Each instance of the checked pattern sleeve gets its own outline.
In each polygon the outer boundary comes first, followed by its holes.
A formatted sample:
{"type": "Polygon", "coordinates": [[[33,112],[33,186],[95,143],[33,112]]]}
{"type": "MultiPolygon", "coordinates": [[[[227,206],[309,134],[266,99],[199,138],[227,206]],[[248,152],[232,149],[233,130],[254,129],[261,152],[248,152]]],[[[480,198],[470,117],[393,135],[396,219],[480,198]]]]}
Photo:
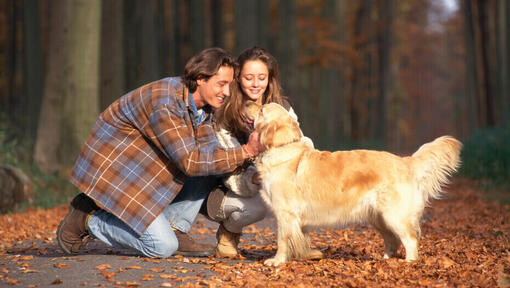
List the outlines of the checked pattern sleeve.
{"type": "Polygon", "coordinates": [[[232,148],[224,148],[220,146],[215,136],[214,129],[210,121],[206,121],[195,129],[185,120],[184,113],[189,113],[184,109],[176,109],[176,106],[162,105],[155,109],[151,115],[149,120],[155,136],[154,142],[158,142],[168,156],[177,166],[182,172],[189,176],[196,176],[217,175],[233,171],[238,166],[244,162],[242,155],[242,150],[240,147],[232,148]]]}

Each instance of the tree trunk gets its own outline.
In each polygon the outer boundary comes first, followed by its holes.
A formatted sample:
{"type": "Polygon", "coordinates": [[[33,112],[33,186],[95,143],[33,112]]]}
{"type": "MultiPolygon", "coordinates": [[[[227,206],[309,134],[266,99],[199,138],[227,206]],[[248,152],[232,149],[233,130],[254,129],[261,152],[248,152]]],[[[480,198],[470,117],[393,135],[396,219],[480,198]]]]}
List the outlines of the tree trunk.
{"type": "Polygon", "coordinates": [[[3,68],[3,75],[0,75],[0,111],[7,114],[8,110],[8,105],[12,92],[11,80],[13,77],[13,59],[14,33],[10,32],[10,31],[13,26],[13,18],[14,0],[9,0],[0,2],[0,64],[3,68]]]}
{"type": "MultiPolygon", "coordinates": [[[[333,55],[331,48],[323,47],[319,47],[318,54],[320,67],[318,72],[319,76],[317,93],[313,93],[312,97],[316,97],[318,103],[318,107],[315,112],[314,131],[317,131],[317,141],[316,145],[321,149],[335,150],[338,143],[338,122],[340,106],[344,104],[340,102],[342,88],[339,79],[339,69],[336,69],[336,65],[332,63],[331,55],[333,55]]],[[[343,20],[337,16],[336,4],[334,0],[328,0],[322,8],[320,17],[328,21],[328,29],[333,29],[328,33],[333,39],[334,34],[334,30],[338,22],[343,20]]]]}
{"type": "Polygon", "coordinates": [[[387,145],[388,99],[390,90],[391,76],[390,57],[392,32],[393,4],[392,0],[377,1],[378,7],[379,19],[377,35],[377,52],[378,56],[377,87],[377,103],[376,108],[378,112],[375,121],[377,124],[374,133],[375,139],[387,145]]]}
{"type": "Polygon", "coordinates": [[[139,44],[138,58],[139,56],[141,69],[139,76],[139,86],[159,79],[161,75],[159,73],[159,49],[157,39],[159,27],[156,26],[156,13],[155,8],[156,0],[151,0],[149,1],[137,1],[137,10],[140,11],[140,30],[138,35],[140,36],[138,46],[139,44]]]}
{"type": "Polygon", "coordinates": [[[174,59],[175,63],[180,76],[184,70],[184,66],[187,60],[191,57],[189,41],[189,17],[184,16],[188,14],[189,6],[189,2],[185,1],[175,1],[174,11],[173,15],[174,23],[174,35],[175,41],[174,45],[175,53],[174,59]]]}
{"type": "Polygon", "coordinates": [[[158,38],[160,42],[160,46],[159,53],[160,61],[165,64],[161,66],[161,75],[172,76],[178,75],[183,72],[177,71],[174,56],[175,58],[176,40],[174,26],[174,20],[173,15],[175,7],[174,0],[159,0],[158,25],[160,27],[159,32],[158,38]]]}
{"type": "Polygon", "coordinates": [[[477,78],[476,64],[478,55],[475,53],[474,22],[475,22],[473,17],[472,8],[469,0],[461,2],[461,7],[464,12],[466,48],[466,103],[469,122],[468,127],[479,128],[479,123],[477,113],[477,87],[478,89],[477,78]]]}
{"type": "Polygon", "coordinates": [[[211,7],[212,21],[212,40],[213,46],[218,47],[224,47],[225,42],[224,35],[225,31],[224,26],[224,5],[223,0],[211,0],[212,9],[211,7]]]}
{"type": "Polygon", "coordinates": [[[332,129],[337,132],[340,139],[347,140],[351,133],[350,130],[351,127],[348,106],[347,95],[346,91],[349,91],[346,71],[347,71],[345,47],[347,47],[347,40],[345,31],[347,31],[347,25],[346,21],[348,12],[348,8],[347,1],[335,1],[335,12],[336,22],[338,26],[338,30],[336,36],[340,46],[339,52],[341,61],[338,66],[337,77],[337,91],[335,91],[336,97],[335,96],[336,101],[332,105],[337,107],[337,117],[333,120],[335,124],[333,124],[332,129]]]}
{"type": "Polygon", "coordinates": [[[498,11],[494,1],[479,1],[473,0],[464,2],[464,10],[468,34],[472,32],[472,42],[468,35],[467,51],[473,55],[468,54],[468,65],[471,65],[469,61],[474,60],[473,68],[468,66],[468,73],[472,73],[474,78],[475,104],[477,115],[477,128],[493,127],[503,122],[504,117],[502,113],[503,99],[501,87],[499,83],[502,59],[498,57],[498,48],[499,36],[498,29],[502,29],[507,26],[498,27],[498,11]]]}
{"type": "MultiPolygon", "coordinates": [[[[280,78],[282,83],[284,95],[296,98],[298,97],[297,91],[299,91],[297,73],[298,42],[297,27],[297,10],[295,1],[289,0],[280,0],[279,5],[279,19],[280,23],[278,53],[278,58],[280,74],[280,78]]],[[[300,99],[295,100],[298,111],[301,110],[298,103],[301,103],[300,99]]]]}
{"type": "Polygon", "coordinates": [[[351,57],[352,74],[350,78],[350,106],[351,140],[360,141],[367,138],[367,122],[370,120],[367,109],[370,90],[371,56],[369,46],[370,36],[368,31],[370,16],[370,3],[366,0],[357,3],[353,14],[352,37],[349,42],[353,43],[353,48],[354,57],[351,57]]]}
{"type": "Polygon", "coordinates": [[[473,18],[474,44],[475,60],[476,84],[478,120],[478,127],[486,128],[488,124],[488,111],[487,102],[488,98],[487,91],[487,82],[486,55],[484,52],[484,29],[483,24],[484,20],[483,3],[476,1],[470,1],[473,18]]]}
{"type": "Polygon", "coordinates": [[[59,154],[61,143],[61,128],[63,108],[63,103],[66,93],[66,82],[61,79],[67,79],[69,73],[67,63],[67,56],[69,37],[70,32],[68,28],[70,25],[71,12],[70,2],[65,0],[53,0],[48,3],[49,21],[48,26],[49,33],[48,37],[49,45],[48,43],[47,67],[44,86],[43,99],[40,115],[34,154],[34,160],[43,173],[54,173],[60,168],[60,159],[59,154]]]}
{"type": "Polygon", "coordinates": [[[506,121],[505,125],[510,126],[510,120],[507,115],[510,115],[510,3],[507,1],[499,1],[499,6],[498,11],[501,12],[499,25],[500,29],[501,46],[500,50],[501,60],[501,77],[500,79],[502,87],[501,86],[502,106],[503,111],[502,113],[503,117],[502,121],[506,121]]]}
{"type": "Polygon", "coordinates": [[[21,1],[14,1],[12,7],[12,12],[11,27],[10,31],[12,39],[10,50],[9,69],[11,72],[11,76],[8,80],[10,89],[8,97],[7,109],[7,113],[10,120],[15,125],[17,130],[16,133],[26,128],[25,124],[25,120],[27,117],[25,108],[27,104],[25,96],[24,77],[24,57],[23,28],[23,9],[21,1]]]}
{"type": "Polygon", "coordinates": [[[190,35],[191,45],[191,52],[194,56],[196,54],[205,48],[205,42],[204,11],[204,7],[203,0],[190,0],[189,3],[190,6],[189,11],[190,27],[192,35],[190,35]]]}
{"type": "MultiPolygon", "coordinates": [[[[264,48],[270,52],[270,53],[274,53],[274,48],[271,44],[269,32],[270,23],[269,10],[269,5],[268,0],[258,0],[257,3],[256,18],[257,16],[257,24],[256,45],[264,48]]],[[[249,47],[244,47],[247,48],[249,47]]]]}
{"type": "Polygon", "coordinates": [[[63,138],[60,149],[62,166],[67,167],[73,164],[80,151],[82,146],[99,115],[99,71],[101,23],[101,0],[73,0],[71,5],[72,17],[68,28],[70,32],[67,63],[69,70],[67,75],[68,83],[66,90],[62,122],[63,126],[62,133],[63,138]]]}
{"type": "Polygon", "coordinates": [[[156,0],[144,1],[129,0],[124,2],[125,23],[124,24],[124,33],[126,68],[126,80],[127,90],[131,90],[148,83],[156,80],[160,77],[159,70],[158,51],[159,49],[157,41],[158,29],[155,18],[156,14],[155,8],[156,0]]]}
{"type": "Polygon", "coordinates": [[[124,47],[123,42],[124,31],[123,30],[123,0],[110,0],[102,2],[102,7],[101,56],[100,66],[101,70],[101,83],[100,112],[109,105],[126,92],[125,83],[124,47]]]}
{"type": "Polygon", "coordinates": [[[37,132],[37,124],[41,107],[43,84],[42,49],[41,40],[40,19],[39,15],[40,11],[38,1],[23,1],[24,19],[24,49],[25,53],[24,68],[24,82],[25,86],[24,101],[24,126],[24,137],[26,142],[31,143],[35,140],[37,132]]]}
{"type": "Polygon", "coordinates": [[[258,0],[245,0],[241,1],[234,2],[234,12],[235,34],[235,55],[238,55],[245,49],[255,45],[258,43],[257,34],[258,36],[258,21],[256,12],[258,8],[258,0]]]}
{"type": "Polygon", "coordinates": [[[78,0],[72,1],[56,0],[49,3],[50,10],[48,69],[46,76],[43,102],[35,151],[35,161],[43,172],[54,172],[61,168],[65,169],[73,164],[99,113],[99,78],[101,1],[97,0],[78,0]]]}

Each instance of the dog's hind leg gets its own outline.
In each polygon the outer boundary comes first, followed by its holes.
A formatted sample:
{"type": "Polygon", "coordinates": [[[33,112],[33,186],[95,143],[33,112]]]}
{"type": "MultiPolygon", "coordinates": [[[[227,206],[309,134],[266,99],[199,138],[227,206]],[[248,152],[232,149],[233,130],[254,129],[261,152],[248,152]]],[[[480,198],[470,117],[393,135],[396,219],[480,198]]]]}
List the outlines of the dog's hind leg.
{"type": "Polygon", "coordinates": [[[418,244],[419,230],[416,229],[417,225],[407,218],[395,220],[394,218],[392,222],[385,221],[386,225],[391,229],[400,240],[404,247],[406,252],[406,256],[405,261],[410,262],[418,259],[418,244]]]}
{"type": "Polygon", "coordinates": [[[383,259],[387,259],[391,258],[395,256],[399,247],[401,243],[398,237],[389,229],[388,228],[384,222],[383,218],[379,216],[373,221],[372,225],[376,228],[383,238],[385,245],[385,252],[383,258],[383,259]]]}
{"type": "Polygon", "coordinates": [[[310,247],[309,252],[308,250],[308,255],[306,255],[304,259],[308,259],[315,260],[324,258],[324,256],[322,252],[320,250],[316,249],[311,249],[309,232],[308,228],[304,227],[302,227],[302,231],[305,238],[306,243],[308,247],[310,247]]]}
{"type": "Polygon", "coordinates": [[[292,256],[299,259],[303,259],[310,249],[304,235],[301,230],[300,224],[297,216],[291,213],[282,211],[278,212],[275,208],[275,214],[277,221],[278,230],[277,241],[277,246],[278,244],[276,255],[272,258],[265,260],[263,265],[270,266],[278,266],[279,264],[286,263],[292,256]]]}

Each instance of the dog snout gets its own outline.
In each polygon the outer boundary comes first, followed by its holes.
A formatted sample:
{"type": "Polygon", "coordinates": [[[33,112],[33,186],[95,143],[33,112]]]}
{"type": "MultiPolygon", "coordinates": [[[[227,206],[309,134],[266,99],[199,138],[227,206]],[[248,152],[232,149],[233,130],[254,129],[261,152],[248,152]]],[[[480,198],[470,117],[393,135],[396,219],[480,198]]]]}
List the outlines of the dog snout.
{"type": "Polygon", "coordinates": [[[244,113],[246,118],[251,121],[255,121],[261,109],[261,105],[258,104],[252,101],[247,101],[245,105],[244,113]]]}

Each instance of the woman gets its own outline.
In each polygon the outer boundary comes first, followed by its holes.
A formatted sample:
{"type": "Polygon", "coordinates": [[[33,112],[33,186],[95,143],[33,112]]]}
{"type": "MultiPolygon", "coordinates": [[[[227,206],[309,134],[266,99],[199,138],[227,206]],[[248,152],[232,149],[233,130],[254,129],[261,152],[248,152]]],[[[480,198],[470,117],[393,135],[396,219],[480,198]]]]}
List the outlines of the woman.
{"type": "MultiPolygon", "coordinates": [[[[242,52],[238,59],[239,67],[231,88],[230,99],[215,114],[216,122],[218,130],[216,135],[221,145],[225,147],[235,147],[247,142],[247,138],[251,131],[251,124],[247,122],[243,115],[244,106],[247,101],[254,101],[261,105],[274,102],[283,106],[297,119],[296,115],[286,99],[281,93],[281,88],[278,78],[278,65],[276,59],[264,49],[259,47],[253,47],[242,52]]],[[[224,178],[224,187],[210,193],[207,203],[208,215],[221,224],[216,235],[218,242],[216,250],[216,257],[234,257],[238,255],[237,248],[243,227],[263,219],[266,213],[266,207],[258,192],[259,188],[259,180],[254,165],[249,165],[236,171],[224,178]]],[[[301,139],[307,142],[313,147],[312,141],[307,136],[301,139]]]]}

